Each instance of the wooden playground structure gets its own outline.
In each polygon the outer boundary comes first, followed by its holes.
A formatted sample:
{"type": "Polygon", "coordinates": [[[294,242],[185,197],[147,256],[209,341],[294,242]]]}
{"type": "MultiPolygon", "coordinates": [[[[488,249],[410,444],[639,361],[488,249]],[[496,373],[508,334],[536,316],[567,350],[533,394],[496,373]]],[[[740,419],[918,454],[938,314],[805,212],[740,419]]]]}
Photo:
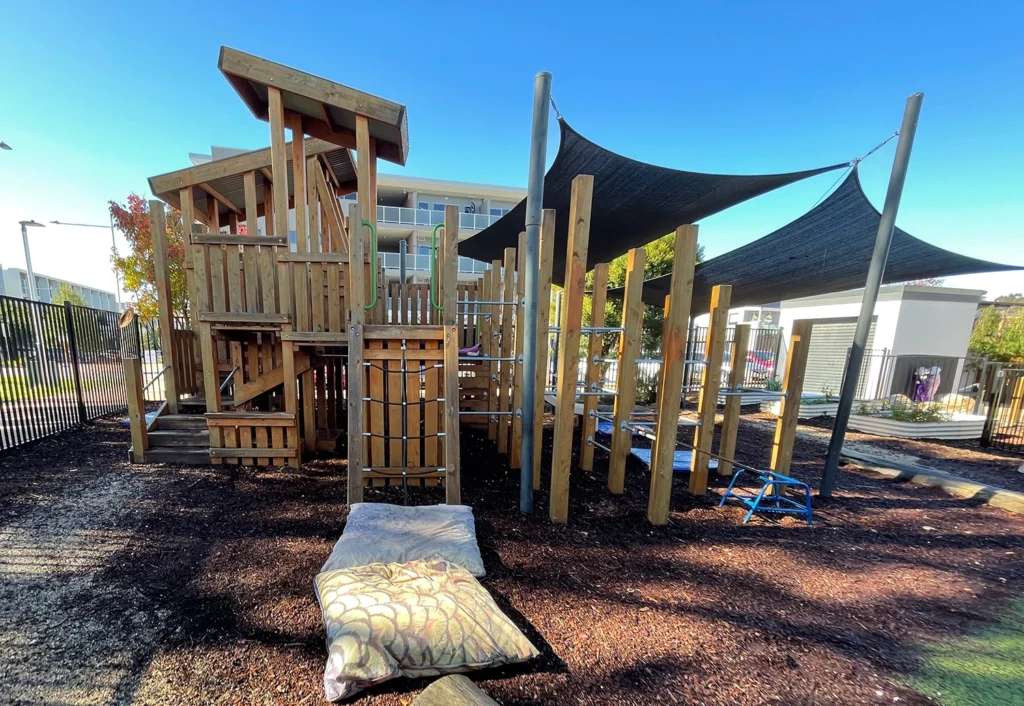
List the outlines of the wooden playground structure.
{"type": "MultiPolygon", "coordinates": [[[[430,285],[386,284],[376,245],[377,159],[404,164],[409,148],[405,106],[224,47],[218,66],[256,117],[270,123],[270,147],[150,178],[155,200],[150,203],[166,399],[156,415],[144,415],[140,361],[125,360],[135,462],[202,460],[215,464],[300,466],[304,456],[321,450],[348,457],[348,503],[362,501],[364,485],[444,486],[447,503],[461,503],[460,425],[484,430],[513,468],[521,467],[523,389],[535,389],[533,488],[541,490],[540,450],[550,359],[556,359],[554,446],[550,477],[550,520],[567,522],[574,432],[579,429],[580,469],[592,471],[596,447],[608,451],[608,492],[621,495],[634,433],[653,440],[648,518],[656,526],[668,521],[679,427],[694,427],[689,493],[705,495],[711,457],[719,458],[718,475],[731,475],[750,325],[736,327],[727,387],[721,388],[731,287],[714,287],[696,420],[681,417],[679,403],[696,258],[697,226],[681,224],[676,233],[671,294],[667,297],[656,409],[638,414],[635,383],[643,320],[644,249],[629,251],[621,325],[605,326],[608,264],[595,266],[591,323],[582,325],[593,177],[581,174],[573,180],[561,321],[549,328],[556,213],[545,209],[541,223],[536,378],[523,380],[525,236],[491,264],[477,285],[457,283],[459,210],[449,205],[435,234],[430,285]],[[164,201],[181,211],[189,312],[172,310],[164,201]],[[604,336],[615,337],[616,389],[603,389],[604,336]],[[721,395],[726,397],[720,445],[712,451],[716,411],[721,395]],[[613,424],[607,447],[595,439],[601,421],[613,424]],[[614,395],[613,413],[599,412],[598,397],[614,395]],[[349,214],[343,211],[339,196],[357,194],[349,214]]],[[[771,469],[785,475],[790,465],[810,331],[799,323],[792,332],[771,469]]]]}

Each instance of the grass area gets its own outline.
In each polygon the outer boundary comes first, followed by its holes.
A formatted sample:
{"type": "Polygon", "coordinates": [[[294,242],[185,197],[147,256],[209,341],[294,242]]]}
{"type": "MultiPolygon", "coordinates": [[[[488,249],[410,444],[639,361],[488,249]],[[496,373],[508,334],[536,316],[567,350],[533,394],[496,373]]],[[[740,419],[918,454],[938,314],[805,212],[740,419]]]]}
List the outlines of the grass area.
{"type": "Polygon", "coordinates": [[[937,700],[945,706],[1007,706],[1011,704],[1024,704],[1024,599],[1019,599],[1012,604],[1012,610],[995,626],[977,635],[929,647],[922,656],[922,670],[910,678],[911,685],[937,700]]]}
{"type": "MultiPolygon", "coordinates": [[[[67,377],[61,380],[55,385],[44,385],[32,386],[22,372],[0,371],[0,396],[6,401],[17,401],[31,399],[41,399],[67,393],[74,392],[75,387],[73,378],[67,377]]],[[[102,387],[107,382],[89,377],[84,377],[81,383],[84,393],[102,387]]]]}

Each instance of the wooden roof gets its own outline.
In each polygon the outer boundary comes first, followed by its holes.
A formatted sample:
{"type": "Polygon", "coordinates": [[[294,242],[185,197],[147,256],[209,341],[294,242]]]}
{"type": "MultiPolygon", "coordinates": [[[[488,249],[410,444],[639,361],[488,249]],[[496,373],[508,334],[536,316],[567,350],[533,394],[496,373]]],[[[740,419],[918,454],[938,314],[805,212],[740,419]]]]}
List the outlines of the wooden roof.
{"type": "Polygon", "coordinates": [[[268,86],[274,86],[281,90],[284,110],[303,116],[303,128],[306,133],[348,148],[355,148],[355,117],[360,114],[368,118],[370,136],[376,140],[378,157],[402,165],[406,163],[408,151],[407,107],[328,80],[227,47],[222,47],[218,63],[219,68],[257,118],[268,121],[268,86]]]}
{"type": "MultiPolygon", "coordinates": [[[[148,178],[152,194],[180,209],[180,189],[192,187],[197,218],[204,221],[209,197],[217,200],[219,214],[233,212],[242,216],[245,206],[243,173],[256,171],[257,201],[262,206],[264,185],[271,179],[270,167],[271,163],[270,148],[265,148],[148,178]]],[[[305,141],[306,157],[317,156],[325,167],[326,177],[344,194],[356,188],[355,162],[349,150],[319,139],[313,138],[305,141]]],[[[294,185],[291,160],[288,159],[288,177],[289,195],[293,197],[294,185]]],[[[290,143],[285,153],[292,155],[290,143]]]]}

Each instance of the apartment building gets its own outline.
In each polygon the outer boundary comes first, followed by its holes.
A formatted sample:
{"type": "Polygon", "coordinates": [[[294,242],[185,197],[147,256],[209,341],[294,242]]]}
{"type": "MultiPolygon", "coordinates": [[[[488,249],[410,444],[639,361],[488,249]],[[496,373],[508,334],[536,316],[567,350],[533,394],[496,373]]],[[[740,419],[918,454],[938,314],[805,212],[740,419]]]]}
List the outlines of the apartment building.
{"type": "MultiPolygon", "coordinates": [[[[87,306],[114,312],[119,311],[115,294],[44,275],[34,273],[38,300],[43,302],[52,303],[57,296],[61,285],[66,285],[81,296],[87,306]]],[[[0,295],[23,298],[29,298],[28,274],[26,270],[17,268],[4,268],[0,265],[0,295]]]]}
{"type": "MultiPolygon", "coordinates": [[[[445,206],[454,204],[460,208],[460,238],[465,239],[482,230],[510,211],[526,194],[526,189],[492,185],[380,174],[378,180],[377,228],[379,254],[389,281],[399,281],[400,265],[400,243],[404,241],[407,247],[406,270],[408,282],[426,282],[429,278],[429,256],[433,227],[443,222],[445,206]]],[[[480,278],[487,264],[460,256],[458,267],[460,281],[470,281],[480,278]]],[[[343,205],[354,200],[355,193],[342,198],[343,205]]]]}
{"type": "MultiPolygon", "coordinates": [[[[433,227],[443,222],[445,206],[454,204],[460,208],[460,238],[465,239],[482,230],[507,213],[526,196],[526,188],[521,188],[385,174],[379,174],[377,216],[378,255],[389,281],[397,282],[400,278],[400,242],[406,242],[406,277],[409,284],[429,281],[429,255],[433,227]]],[[[460,256],[458,267],[460,281],[472,281],[481,277],[487,264],[460,256]]],[[[240,154],[245,150],[213,146],[210,154],[189,153],[192,164],[200,164],[240,154]]],[[[354,193],[341,198],[345,214],[357,197],[354,193]]],[[[289,226],[294,227],[294,212],[289,212],[289,226]]],[[[260,219],[260,233],[264,225],[260,219]]],[[[294,241],[294,230],[289,233],[294,241]]]]}

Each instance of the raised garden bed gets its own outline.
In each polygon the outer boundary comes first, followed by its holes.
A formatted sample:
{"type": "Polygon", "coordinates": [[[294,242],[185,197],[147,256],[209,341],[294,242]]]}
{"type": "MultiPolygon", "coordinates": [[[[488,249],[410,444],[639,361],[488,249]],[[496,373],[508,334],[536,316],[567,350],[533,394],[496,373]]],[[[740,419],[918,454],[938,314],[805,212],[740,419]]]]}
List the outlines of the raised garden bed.
{"type": "Polygon", "coordinates": [[[968,440],[980,438],[985,420],[985,416],[963,413],[953,413],[948,421],[932,421],[928,422],[902,421],[875,415],[851,414],[848,427],[860,431],[885,436],[915,439],[929,438],[934,439],[955,439],[968,440]]]}
{"type": "MultiPolygon", "coordinates": [[[[798,413],[798,418],[812,418],[822,416],[827,416],[834,417],[836,413],[838,405],[838,398],[833,397],[826,399],[819,396],[809,397],[805,396],[801,401],[800,407],[798,413]]],[[[763,409],[776,416],[781,415],[781,400],[777,399],[762,405],[763,409]]]]}

